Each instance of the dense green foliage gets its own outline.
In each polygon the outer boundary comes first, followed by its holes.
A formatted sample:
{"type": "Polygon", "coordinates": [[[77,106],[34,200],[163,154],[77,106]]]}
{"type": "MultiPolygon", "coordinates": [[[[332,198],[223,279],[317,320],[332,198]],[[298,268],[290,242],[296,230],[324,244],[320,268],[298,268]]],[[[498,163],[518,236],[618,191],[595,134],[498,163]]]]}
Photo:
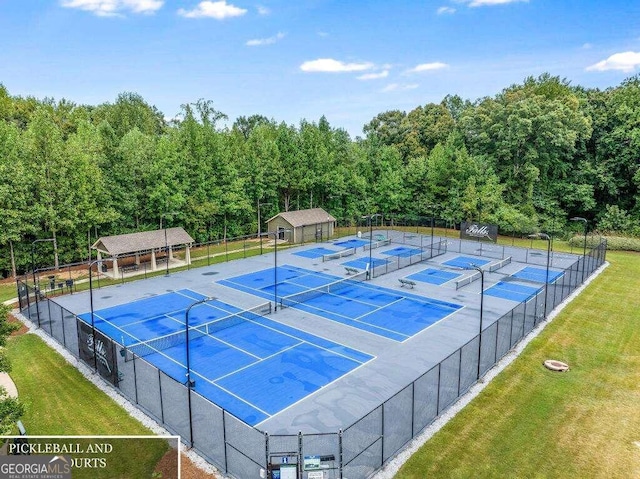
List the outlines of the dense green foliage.
{"type": "MultiPolygon", "coordinates": [[[[24,413],[24,404],[18,399],[10,396],[4,387],[0,385],[0,435],[6,435],[11,433],[15,426],[16,422],[21,418],[24,413]]],[[[0,303],[0,372],[7,373],[11,372],[11,362],[4,349],[8,336],[20,327],[17,323],[8,321],[9,307],[0,303]]]]}
{"type": "Polygon", "coordinates": [[[633,77],[605,91],[575,87],[560,78],[544,75],[507,88],[495,96],[470,102],[455,96],[405,112],[391,111],[381,113],[364,126],[365,137],[352,139],[344,130],[331,127],[325,118],[293,126],[260,116],[240,117],[229,127],[220,126],[227,117],[206,100],[183,106],[179,119],[170,122],[138,95],[124,92],[114,102],[95,106],[11,96],[0,84],[0,270],[4,276],[30,269],[30,243],[36,238],[54,238],[54,244],[37,245],[36,264],[64,263],[88,258],[88,245],[99,236],[160,227],[160,223],[183,226],[199,241],[257,232],[258,208],[264,219],[283,210],[323,206],[344,224],[366,212],[382,212],[388,218],[398,214],[434,215],[453,224],[468,219],[498,224],[502,233],[581,231],[581,223],[568,223],[567,218],[577,215],[589,218],[589,229],[640,234],[640,77],[633,77]]]}

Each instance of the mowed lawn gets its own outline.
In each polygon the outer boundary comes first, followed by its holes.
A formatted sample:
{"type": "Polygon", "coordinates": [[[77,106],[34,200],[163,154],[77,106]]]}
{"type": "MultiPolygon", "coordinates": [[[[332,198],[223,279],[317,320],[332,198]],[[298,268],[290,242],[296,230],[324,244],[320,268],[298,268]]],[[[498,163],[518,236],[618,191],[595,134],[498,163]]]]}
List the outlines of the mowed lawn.
{"type": "Polygon", "coordinates": [[[611,264],[584,292],[562,311],[510,366],[488,385],[481,394],[420,449],[402,468],[396,477],[401,478],[640,478],[640,253],[609,252],[606,257],[611,264]],[[565,361],[572,367],[568,373],[553,373],[543,367],[542,362],[549,357],[565,361]]]}
{"type": "MultiPolygon", "coordinates": [[[[10,338],[7,348],[13,369],[11,375],[18,389],[20,399],[26,404],[26,412],[22,419],[29,435],[150,435],[154,434],[130,416],[110,398],[82,376],[78,370],[68,363],[33,333],[10,338]]],[[[109,456],[108,468],[104,469],[73,470],[73,478],[151,478],[156,464],[169,448],[167,441],[153,440],[118,441],[113,443],[114,451],[109,456]]]]}

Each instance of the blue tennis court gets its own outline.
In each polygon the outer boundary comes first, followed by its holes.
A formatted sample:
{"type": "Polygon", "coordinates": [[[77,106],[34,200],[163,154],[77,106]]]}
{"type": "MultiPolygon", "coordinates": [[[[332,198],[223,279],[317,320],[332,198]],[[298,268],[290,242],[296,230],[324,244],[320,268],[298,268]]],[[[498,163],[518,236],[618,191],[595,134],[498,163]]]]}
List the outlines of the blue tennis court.
{"type": "Polygon", "coordinates": [[[491,261],[483,259],[472,257],[463,256],[459,256],[450,260],[443,262],[444,265],[460,268],[469,269],[472,265],[483,266],[491,261]]]}
{"type": "Polygon", "coordinates": [[[420,254],[423,252],[419,249],[402,246],[403,247],[397,247],[390,250],[385,251],[381,252],[381,254],[400,257],[409,257],[420,254]]]}
{"type": "MultiPolygon", "coordinates": [[[[404,341],[431,325],[463,307],[457,304],[409,294],[400,294],[395,291],[353,279],[342,279],[338,277],[291,266],[283,266],[282,274],[278,273],[278,297],[283,307],[293,307],[355,328],[398,341],[404,341]]],[[[258,288],[252,290],[248,285],[258,276],[269,275],[269,269],[264,271],[218,281],[222,284],[263,297],[271,297],[273,286],[264,286],[259,282],[253,282],[258,288]]]]}
{"type": "Polygon", "coordinates": [[[509,282],[499,282],[484,291],[485,294],[500,298],[518,302],[523,302],[527,301],[538,293],[542,289],[509,282]]]}
{"type": "Polygon", "coordinates": [[[429,268],[408,276],[408,279],[433,284],[440,285],[445,283],[462,275],[461,274],[429,268]]]}
{"type": "MultiPolygon", "coordinates": [[[[211,300],[193,307],[189,313],[189,346],[191,379],[195,380],[195,391],[209,399],[251,425],[255,425],[316,391],[370,360],[372,356],[276,322],[264,316],[270,312],[270,302],[252,311],[244,311],[218,300],[211,300]]],[[[127,347],[127,357],[140,356],[179,382],[184,383],[186,379],[186,353],[185,310],[196,301],[205,298],[198,293],[187,289],[171,292],[94,312],[94,322],[97,329],[127,347]]],[[[80,316],[90,324],[90,312],[80,316]]]]}
{"type": "MultiPolygon", "coordinates": [[[[542,268],[526,267],[511,275],[511,276],[516,278],[523,279],[535,282],[543,283],[547,282],[547,270],[542,268]]],[[[548,272],[548,282],[553,283],[557,279],[562,276],[564,273],[550,269],[548,272]]]]}
{"type": "MultiPolygon", "coordinates": [[[[358,269],[366,270],[369,264],[369,257],[362,257],[364,258],[358,258],[341,264],[344,266],[350,267],[358,269]]],[[[371,263],[374,268],[380,267],[385,265],[390,262],[385,259],[375,258],[371,258],[371,263]]]]}
{"type": "Polygon", "coordinates": [[[349,239],[351,240],[347,240],[338,242],[334,242],[333,245],[338,246],[339,246],[345,249],[350,248],[356,248],[369,244],[369,241],[360,239],[349,239]]]}
{"type": "Polygon", "coordinates": [[[313,248],[293,253],[295,255],[308,258],[315,259],[321,257],[325,255],[337,253],[337,250],[332,250],[322,247],[313,248]]]}

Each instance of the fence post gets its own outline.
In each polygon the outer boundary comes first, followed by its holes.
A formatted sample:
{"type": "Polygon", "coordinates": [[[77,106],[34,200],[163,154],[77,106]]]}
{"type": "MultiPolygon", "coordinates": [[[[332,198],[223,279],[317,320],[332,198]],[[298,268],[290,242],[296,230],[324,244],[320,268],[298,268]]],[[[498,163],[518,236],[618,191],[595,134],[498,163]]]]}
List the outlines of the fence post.
{"type": "Polygon", "coordinates": [[[268,432],[264,431],[265,441],[265,467],[267,471],[269,468],[269,453],[270,455],[269,446],[269,436],[268,432]]]}
{"type": "Polygon", "coordinates": [[[384,419],[385,406],[386,402],[383,402],[381,406],[381,439],[381,459],[380,466],[382,466],[384,462],[384,458],[385,430],[384,423],[385,425],[384,419]]]}
{"type": "Polygon", "coordinates": [[[303,436],[301,431],[299,431],[298,436],[298,477],[302,477],[303,469],[303,436]]]}
{"type": "Polygon", "coordinates": [[[343,479],[343,432],[341,428],[338,433],[338,441],[339,463],[339,468],[338,479],[343,479]]]}

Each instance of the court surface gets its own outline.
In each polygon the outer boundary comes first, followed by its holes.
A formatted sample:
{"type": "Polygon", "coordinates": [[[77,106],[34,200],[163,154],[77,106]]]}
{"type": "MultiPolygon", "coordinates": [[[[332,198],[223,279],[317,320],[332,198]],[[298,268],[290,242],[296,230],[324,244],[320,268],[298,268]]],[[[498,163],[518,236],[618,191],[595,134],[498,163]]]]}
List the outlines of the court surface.
{"type": "Polygon", "coordinates": [[[540,288],[526,286],[510,282],[499,281],[494,285],[484,291],[484,294],[518,302],[525,302],[537,294],[542,289],[540,288]]]}
{"type": "MultiPolygon", "coordinates": [[[[301,268],[286,265],[278,268],[277,276],[278,280],[277,290],[278,302],[284,307],[291,307],[317,315],[343,324],[396,341],[404,341],[428,327],[462,308],[459,304],[399,292],[353,279],[342,280],[338,277],[301,268]]],[[[219,281],[221,284],[266,298],[273,298],[273,270],[268,269],[258,272],[239,276],[219,281]]]]}
{"type": "MultiPolygon", "coordinates": [[[[523,279],[535,282],[543,283],[547,282],[547,270],[543,268],[526,267],[512,274],[511,276],[516,278],[523,279]]],[[[564,274],[563,272],[556,271],[549,269],[548,274],[548,283],[552,283],[564,274]]]]}
{"type": "MultiPolygon", "coordinates": [[[[369,361],[373,356],[271,320],[255,312],[247,312],[215,299],[192,307],[189,313],[189,350],[191,379],[195,381],[195,390],[249,424],[254,425],[272,416],[369,361]]],[[[206,297],[194,291],[183,289],[99,310],[94,313],[94,322],[97,329],[127,347],[127,357],[140,356],[179,382],[186,383],[186,307],[206,297]]],[[[83,313],[80,317],[91,324],[91,313],[83,313]]]]}
{"type": "Polygon", "coordinates": [[[360,239],[350,239],[348,240],[335,242],[331,245],[339,246],[345,249],[352,248],[357,248],[369,244],[369,241],[364,240],[360,239]]]}
{"type": "Polygon", "coordinates": [[[409,257],[421,254],[423,250],[416,248],[414,248],[403,246],[400,247],[397,247],[390,250],[382,251],[381,250],[381,254],[392,256],[403,257],[409,257]]]}
{"type": "Polygon", "coordinates": [[[430,268],[426,269],[408,276],[407,278],[416,281],[439,285],[443,284],[451,280],[461,276],[461,274],[430,268]]]}
{"type": "MultiPolygon", "coordinates": [[[[357,259],[351,260],[347,262],[342,263],[343,266],[348,267],[365,270],[367,269],[370,262],[370,257],[363,257],[357,259]]],[[[371,258],[371,263],[374,268],[378,268],[390,262],[385,259],[375,258],[371,258]]]]}
{"type": "Polygon", "coordinates": [[[333,254],[338,253],[338,251],[329,249],[322,247],[316,247],[318,248],[313,248],[300,251],[292,253],[292,254],[303,257],[314,259],[319,258],[325,255],[333,254]]]}
{"type": "Polygon", "coordinates": [[[472,265],[481,266],[491,262],[487,260],[474,257],[462,256],[458,256],[442,263],[445,265],[464,269],[468,269],[472,268],[472,265]]]}

